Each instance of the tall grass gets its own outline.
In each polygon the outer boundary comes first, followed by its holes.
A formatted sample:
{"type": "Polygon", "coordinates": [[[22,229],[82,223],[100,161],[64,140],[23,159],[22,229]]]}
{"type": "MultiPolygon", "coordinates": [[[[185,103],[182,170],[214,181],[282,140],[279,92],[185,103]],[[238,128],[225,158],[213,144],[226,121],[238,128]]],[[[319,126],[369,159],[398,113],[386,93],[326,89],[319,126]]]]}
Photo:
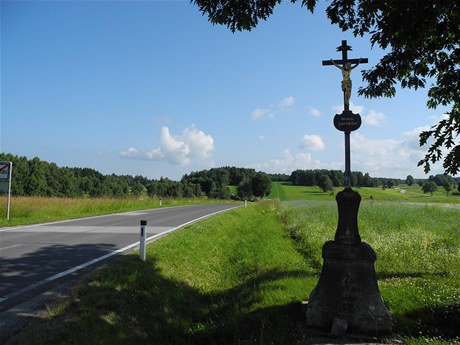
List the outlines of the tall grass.
{"type": "MultiPolygon", "coordinates": [[[[361,206],[359,216],[359,228],[362,239],[373,247],[378,256],[375,266],[379,281],[380,290],[394,320],[396,331],[406,335],[408,343],[417,343],[426,339],[436,339],[442,343],[449,344],[460,340],[460,216],[459,210],[432,206],[424,206],[393,204],[380,204],[366,203],[361,206]]],[[[337,211],[334,203],[317,203],[308,202],[293,204],[281,212],[280,219],[295,241],[299,252],[305,257],[312,269],[319,271],[322,263],[321,248],[325,240],[333,239],[337,223],[337,211]]]]}
{"type": "MultiPolygon", "coordinates": [[[[9,343],[25,345],[55,344],[293,344],[309,335],[303,325],[304,319],[299,307],[301,301],[307,299],[317,282],[322,264],[321,249],[325,241],[333,239],[337,223],[337,208],[335,202],[326,201],[320,202],[307,201],[280,205],[275,202],[266,202],[230,211],[202,221],[159,240],[148,246],[146,263],[139,261],[136,254],[126,255],[84,281],[67,302],[49,310],[48,316],[9,343]]],[[[460,241],[459,234],[460,214],[457,209],[383,203],[362,203],[359,215],[359,226],[362,239],[371,245],[377,253],[376,269],[381,293],[393,319],[399,343],[410,344],[460,344],[460,241]]]]}
{"type": "Polygon", "coordinates": [[[292,344],[302,335],[302,315],[300,303],[314,286],[316,277],[309,275],[307,265],[295,249],[292,241],[278,222],[277,205],[273,203],[263,203],[254,206],[233,210],[192,225],[148,246],[146,263],[140,262],[135,254],[124,256],[83,283],[65,307],[53,308],[46,318],[10,343],[15,344],[166,344],[292,344]]]}
{"type": "MultiPolygon", "coordinates": [[[[142,197],[112,198],[61,198],[39,197],[13,197],[11,201],[10,221],[6,221],[7,207],[7,201],[3,195],[0,199],[0,227],[31,224],[84,217],[114,213],[161,207],[159,198],[142,197]]],[[[210,202],[205,199],[198,198],[188,199],[175,199],[165,198],[161,201],[163,206],[169,206],[210,202]]]]}

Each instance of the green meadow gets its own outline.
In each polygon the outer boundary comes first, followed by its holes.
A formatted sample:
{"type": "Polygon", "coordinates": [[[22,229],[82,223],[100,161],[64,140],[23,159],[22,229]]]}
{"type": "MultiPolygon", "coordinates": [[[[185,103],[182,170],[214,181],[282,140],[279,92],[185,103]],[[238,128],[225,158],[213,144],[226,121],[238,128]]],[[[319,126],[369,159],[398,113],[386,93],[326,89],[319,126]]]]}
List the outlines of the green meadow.
{"type": "MultiPolygon", "coordinates": [[[[380,187],[373,188],[363,187],[354,188],[361,196],[363,201],[367,200],[372,201],[387,201],[425,203],[440,203],[460,205],[460,195],[457,193],[450,193],[448,197],[442,187],[438,187],[438,190],[431,195],[430,193],[424,194],[420,186],[410,186],[402,185],[397,187],[384,189],[380,187]]],[[[277,199],[283,201],[302,200],[331,201],[335,201],[335,194],[343,188],[334,188],[334,192],[323,192],[318,186],[294,186],[287,183],[273,182],[271,192],[268,198],[277,199]]]]}
{"type": "MultiPolygon", "coordinates": [[[[90,276],[73,289],[68,299],[48,306],[43,316],[7,344],[283,344],[302,344],[309,339],[328,336],[305,327],[302,305],[316,284],[322,267],[321,249],[325,241],[333,239],[337,223],[337,208],[333,194],[320,192],[319,188],[296,187],[274,183],[271,197],[284,200],[262,201],[203,220],[150,244],[145,264],[139,260],[136,252],[118,258],[90,276]]],[[[439,194],[428,197],[414,188],[406,191],[357,188],[363,199],[359,213],[359,227],[362,240],[370,244],[379,256],[375,264],[380,292],[394,322],[394,333],[387,335],[350,336],[349,341],[383,342],[387,344],[460,344],[460,210],[457,206],[458,197],[439,194]]]]}
{"type": "Polygon", "coordinates": [[[221,200],[209,200],[206,198],[162,198],[160,206],[160,199],[155,197],[131,197],[109,198],[68,198],[46,197],[11,197],[10,220],[6,220],[7,208],[7,201],[6,196],[0,196],[0,227],[25,225],[71,219],[100,215],[163,207],[205,203],[229,202],[221,200]]]}

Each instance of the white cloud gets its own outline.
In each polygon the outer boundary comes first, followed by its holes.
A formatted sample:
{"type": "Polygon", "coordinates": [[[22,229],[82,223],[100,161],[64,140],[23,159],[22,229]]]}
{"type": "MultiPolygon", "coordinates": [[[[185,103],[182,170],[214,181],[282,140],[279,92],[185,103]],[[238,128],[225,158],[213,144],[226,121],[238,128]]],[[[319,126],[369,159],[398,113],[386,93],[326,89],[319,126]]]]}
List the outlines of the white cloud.
{"type": "Polygon", "coordinates": [[[161,146],[158,148],[149,150],[142,152],[135,148],[130,147],[126,150],[121,152],[119,156],[126,158],[146,160],[165,160],[171,164],[180,165],[188,165],[194,162],[205,163],[211,161],[211,155],[214,148],[214,141],[211,135],[207,135],[193,124],[184,129],[181,135],[172,135],[167,127],[162,127],[160,136],[161,146]]]}
{"type": "Polygon", "coordinates": [[[423,176],[423,168],[417,167],[417,163],[423,158],[426,150],[418,145],[418,134],[415,130],[407,133],[403,139],[370,139],[358,133],[351,136],[351,158],[352,170],[359,170],[363,172],[369,172],[370,175],[376,177],[397,177],[402,178],[410,174],[414,176],[423,176]]]}
{"type": "Polygon", "coordinates": [[[289,149],[285,149],[282,153],[282,159],[273,159],[266,163],[257,164],[257,169],[269,172],[290,173],[297,169],[309,169],[312,165],[312,157],[310,153],[302,153],[292,154],[289,149]]]}
{"type": "Polygon", "coordinates": [[[163,127],[161,131],[161,141],[162,145],[160,149],[163,156],[167,161],[173,164],[186,165],[190,163],[190,159],[189,156],[191,151],[189,145],[185,141],[185,140],[178,136],[172,136],[169,131],[168,127],[163,127]]]}
{"type": "Polygon", "coordinates": [[[143,160],[152,160],[157,159],[165,157],[164,156],[160,149],[155,149],[149,150],[142,152],[134,148],[131,147],[126,150],[121,152],[120,155],[121,157],[126,158],[136,159],[143,160]]]}
{"type": "Polygon", "coordinates": [[[320,117],[322,114],[319,109],[310,106],[308,110],[309,114],[315,117],[320,117]]]}
{"type": "Polygon", "coordinates": [[[325,149],[325,145],[322,139],[319,135],[304,135],[301,139],[299,146],[301,149],[309,151],[318,151],[323,150],[325,149]]]}
{"type": "Polygon", "coordinates": [[[210,160],[211,153],[214,148],[214,141],[211,135],[207,135],[202,131],[198,129],[195,125],[191,125],[183,130],[183,134],[179,139],[183,141],[189,147],[188,158],[196,159],[201,162],[205,162],[210,160]]]}
{"type": "MultiPolygon", "coordinates": [[[[419,135],[422,131],[430,129],[430,125],[426,125],[401,133],[394,133],[399,139],[377,139],[369,138],[357,132],[353,132],[351,136],[351,170],[356,171],[367,172],[374,177],[387,177],[404,178],[409,174],[417,178],[426,177],[422,167],[417,166],[418,162],[424,157],[428,146],[419,147],[419,135]]],[[[344,170],[344,147],[343,139],[339,140],[338,149],[332,148],[340,154],[329,155],[331,150],[325,150],[321,155],[321,161],[313,159],[312,153],[314,148],[321,148],[321,141],[313,135],[307,135],[301,138],[300,148],[311,152],[303,151],[296,154],[285,148],[280,158],[253,165],[254,168],[268,172],[288,174],[297,169],[331,169],[344,170]]],[[[430,174],[434,175],[443,172],[442,163],[432,165],[430,174]]],[[[447,151],[443,150],[444,156],[447,151]]]]}
{"type": "Polygon", "coordinates": [[[286,111],[286,110],[294,105],[295,99],[293,96],[289,96],[284,98],[276,104],[272,104],[267,108],[258,108],[251,112],[251,118],[254,120],[261,120],[267,118],[274,118],[277,114],[278,111],[286,111]]]}
{"type": "Polygon", "coordinates": [[[386,122],[388,120],[387,119],[384,113],[375,111],[376,110],[370,110],[366,115],[362,117],[363,121],[363,123],[369,126],[377,127],[386,122]]]}
{"type": "Polygon", "coordinates": [[[272,118],[276,115],[275,114],[272,109],[264,108],[256,108],[251,114],[252,119],[254,120],[258,120],[266,118],[272,118]]]}
{"type": "Polygon", "coordinates": [[[419,141],[419,134],[422,132],[430,129],[430,125],[428,125],[424,126],[418,127],[410,131],[404,132],[403,134],[406,139],[408,146],[415,150],[425,150],[425,148],[420,148],[419,141]]]}
{"type": "Polygon", "coordinates": [[[288,96],[279,102],[279,106],[282,107],[290,107],[294,105],[295,98],[292,96],[288,96]]]}
{"type": "Polygon", "coordinates": [[[265,136],[262,134],[261,133],[258,137],[258,138],[260,142],[264,142],[265,140],[265,136]]]}
{"type": "MultiPolygon", "coordinates": [[[[350,107],[349,105],[350,110],[354,113],[358,113],[358,114],[362,115],[365,110],[365,107],[360,105],[356,105],[352,102],[350,102],[350,107]]],[[[344,110],[343,105],[337,105],[332,107],[332,110],[336,112],[337,114],[341,114],[343,111],[344,110]]]]}
{"type": "MultiPolygon", "coordinates": [[[[376,127],[380,126],[388,121],[387,117],[384,113],[376,111],[372,109],[367,111],[365,107],[360,105],[356,105],[350,101],[350,110],[354,113],[361,114],[363,123],[369,126],[376,127]]],[[[343,111],[343,105],[338,105],[331,107],[337,114],[341,114],[343,111]]]]}

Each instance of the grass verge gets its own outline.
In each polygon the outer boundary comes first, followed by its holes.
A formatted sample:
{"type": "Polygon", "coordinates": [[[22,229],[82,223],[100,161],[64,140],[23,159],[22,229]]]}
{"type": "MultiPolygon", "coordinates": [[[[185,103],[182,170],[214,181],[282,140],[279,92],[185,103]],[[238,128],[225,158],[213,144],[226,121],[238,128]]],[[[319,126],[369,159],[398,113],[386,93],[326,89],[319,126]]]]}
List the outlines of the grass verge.
{"type": "MultiPolygon", "coordinates": [[[[92,216],[157,208],[160,207],[160,199],[147,197],[111,198],[60,198],[38,197],[13,197],[11,202],[10,221],[6,220],[6,210],[7,204],[6,197],[0,197],[0,227],[24,225],[86,217],[92,216]]],[[[164,198],[162,201],[162,206],[175,206],[202,203],[209,203],[226,202],[215,200],[210,201],[204,198],[182,199],[176,199],[164,198]]]]}
{"type": "Polygon", "coordinates": [[[300,336],[302,327],[302,314],[300,310],[300,303],[314,286],[316,278],[294,246],[292,241],[278,222],[277,203],[261,203],[250,207],[230,211],[192,225],[149,245],[145,264],[140,262],[135,254],[124,256],[83,283],[64,307],[60,306],[48,312],[48,316],[15,339],[11,340],[10,344],[196,344],[290,344],[300,336]]]}
{"type": "MultiPolygon", "coordinates": [[[[149,245],[146,263],[141,263],[135,253],[120,258],[82,283],[67,302],[49,310],[46,317],[8,343],[25,345],[54,344],[294,344],[308,336],[299,304],[307,298],[316,284],[322,266],[321,249],[324,242],[333,238],[337,222],[337,210],[334,202],[310,202],[279,206],[277,202],[265,202],[230,211],[199,222],[149,245]]],[[[457,210],[431,206],[365,203],[360,208],[359,221],[361,237],[377,251],[376,269],[382,296],[393,318],[398,344],[460,344],[460,240],[459,233],[460,215],[457,210]]]]}

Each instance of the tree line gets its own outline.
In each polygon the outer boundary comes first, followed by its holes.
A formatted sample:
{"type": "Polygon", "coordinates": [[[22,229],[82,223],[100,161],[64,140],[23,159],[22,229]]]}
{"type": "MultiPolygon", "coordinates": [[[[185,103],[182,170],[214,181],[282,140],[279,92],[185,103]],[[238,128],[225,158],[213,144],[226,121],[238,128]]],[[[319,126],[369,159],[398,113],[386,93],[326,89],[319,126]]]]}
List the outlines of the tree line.
{"type": "MultiPolygon", "coordinates": [[[[309,170],[296,170],[289,174],[268,174],[247,168],[229,167],[214,168],[190,173],[183,176],[180,181],[175,181],[168,178],[152,179],[138,175],[105,175],[91,168],[78,168],[60,167],[55,164],[43,161],[36,157],[32,159],[13,155],[0,153],[0,161],[13,161],[12,180],[12,194],[16,196],[82,197],[120,197],[146,195],[159,198],[166,197],[205,197],[221,199],[249,199],[262,198],[270,194],[272,181],[278,181],[300,186],[318,186],[324,191],[329,191],[336,187],[344,186],[344,175],[342,171],[321,169],[309,170]]],[[[373,178],[367,173],[356,171],[351,173],[351,187],[377,187],[390,188],[403,183],[410,185],[418,183],[425,193],[432,193],[440,186],[446,190],[447,194],[459,187],[460,178],[454,178],[450,176],[441,174],[431,176],[427,179],[415,179],[409,174],[405,180],[389,178],[373,178]]]]}
{"type": "Polygon", "coordinates": [[[41,160],[37,156],[32,159],[10,154],[0,153],[0,161],[9,161],[13,162],[12,177],[12,194],[16,196],[80,197],[115,197],[136,196],[144,194],[154,197],[204,197],[227,199],[251,199],[257,197],[262,198],[270,193],[271,185],[271,179],[267,174],[250,169],[231,167],[215,168],[198,172],[193,172],[188,175],[184,175],[180,181],[174,181],[168,178],[152,179],[143,176],[119,175],[112,174],[104,175],[92,168],[78,168],[60,167],[53,163],[41,160]],[[232,194],[229,185],[237,186],[236,193],[232,194]]]}
{"type": "MultiPolygon", "coordinates": [[[[368,173],[364,173],[357,171],[351,172],[351,183],[352,187],[373,187],[392,188],[399,185],[404,184],[411,186],[416,183],[421,187],[424,193],[434,193],[439,186],[445,189],[447,195],[456,188],[460,194],[460,178],[455,178],[445,174],[430,175],[428,179],[416,179],[412,176],[408,175],[405,180],[394,178],[372,178],[368,173]]],[[[305,186],[317,186],[325,192],[332,191],[334,187],[339,187],[344,185],[344,175],[342,171],[336,170],[314,169],[316,170],[297,170],[288,175],[279,174],[271,175],[273,180],[291,183],[294,185],[305,186]]]]}
{"type": "Polygon", "coordinates": [[[436,175],[431,175],[427,180],[423,181],[419,181],[418,183],[424,193],[431,193],[432,196],[435,191],[437,191],[438,187],[442,187],[445,190],[447,197],[456,187],[458,192],[460,193],[460,178],[454,178],[448,175],[442,174],[438,174],[436,175]]]}
{"type": "Polygon", "coordinates": [[[202,187],[204,192],[210,197],[226,199],[231,197],[241,199],[245,199],[262,198],[270,194],[272,181],[269,175],[263,172],[257,172],[253,169],[232,167],[224,167],[220,168],[213,168],[209,170],[194,172],[184,175],[181,181],[183,183],[189,183],[198,184],[202,187]],[[229,186],[236,186],[236,194],[231,196],[229,186]]]}
{"type": "MultiPolygon", "coordinates": [[[[344,185],[344,173],[339,170],[327,170],[323,169],[305,170],[300,170],[300,169],[292,172],[288,180],[294,185],[307,186],[326,186],[328,191],[335,187],[339,187],[344,185]]],[[[377,187],[383,183],[380,179],[373,178],[367,173],[363,174],[362,172],[352,171],[350,179],[352,187],[377,187]]]]}

